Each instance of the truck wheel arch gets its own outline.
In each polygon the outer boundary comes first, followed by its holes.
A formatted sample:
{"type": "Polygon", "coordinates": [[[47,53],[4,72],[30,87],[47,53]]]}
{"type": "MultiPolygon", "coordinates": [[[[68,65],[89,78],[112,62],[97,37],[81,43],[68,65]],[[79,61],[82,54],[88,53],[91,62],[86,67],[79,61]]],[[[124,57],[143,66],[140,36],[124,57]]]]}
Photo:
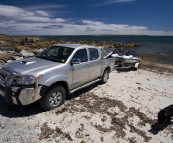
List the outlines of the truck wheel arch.
{"type": "Polygon", "coordinates": [[[102,75],[100,76],[102,76],[105,70],[109,70],[108,71],[110,74],[110,70],[111,68],[109,66],[107,67],[102,71],[102,75]]]}
{"type": "Polygon", "coordinates": [[[66,92],[68,97],[69,89],[69,87],[67,82],[65,81],[59,81],[55,83],[53,83],[53,84],[49,86],[43,85],[41,88],[40,92],[40,96],[44,96],[44,95],[48,90],[50,88],[57,85],[58,87],[58,85],[64,87],[64,88],[66,92]]]}

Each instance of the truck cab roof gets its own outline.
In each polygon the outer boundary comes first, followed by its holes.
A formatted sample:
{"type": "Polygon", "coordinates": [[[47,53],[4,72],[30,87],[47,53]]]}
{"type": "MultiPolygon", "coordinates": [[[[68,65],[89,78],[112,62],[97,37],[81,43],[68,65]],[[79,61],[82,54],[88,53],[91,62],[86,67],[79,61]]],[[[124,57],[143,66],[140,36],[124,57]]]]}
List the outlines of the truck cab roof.
{"type": "Polygon", "coordinates": [[[98,48],[100,47],[90,45],[80,44],[74,44],[67,43],[63,44],[55,44],[52,46],[60,46],[64,47],[75,48],[75,49],[80,48],[91,47],[98,48]]]}

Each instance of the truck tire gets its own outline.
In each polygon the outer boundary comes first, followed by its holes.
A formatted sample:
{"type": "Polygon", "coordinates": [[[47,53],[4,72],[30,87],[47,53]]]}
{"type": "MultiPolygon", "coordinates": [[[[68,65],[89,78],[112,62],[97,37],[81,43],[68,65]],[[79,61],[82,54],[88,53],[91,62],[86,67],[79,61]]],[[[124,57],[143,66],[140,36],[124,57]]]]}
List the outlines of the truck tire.
{"type": "Polygon", "coordinates": [[[107,70],[105,70],[101,78],[100,84],[101,83],[102,84],[106,83],[109,77],[109,71],[107,70]]]}
{"type": "Polygon", "coordinates": [[[58,85],[53,85],[55,86],[50,87],[50,89],[48,89],[48,90],[45,94],[39,101],[40,106],[46,111],[48,111],[56,108],[62,105],[63,104],[66,97],[66,92],[64,88],[62,86],[58,85]]]}

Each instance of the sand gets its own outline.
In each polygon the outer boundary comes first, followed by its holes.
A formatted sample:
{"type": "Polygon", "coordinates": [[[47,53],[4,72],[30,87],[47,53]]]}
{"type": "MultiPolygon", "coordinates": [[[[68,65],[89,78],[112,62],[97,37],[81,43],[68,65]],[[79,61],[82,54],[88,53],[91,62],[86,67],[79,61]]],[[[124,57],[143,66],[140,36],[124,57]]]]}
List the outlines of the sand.
{"type": "Polygon", "coordinates": [[[11,106],[9,107],[6,103],[0,104],[0,108],[5,111],[0,110],[0,120],[5,122],[5,127],[0,129],[0,141],[4,141],[7,137],[9,142],[21,141],[26,142],[57,142],[96,143],[117,143],[115,142],[127,143],[152,142],[150,143],[163,142],[173,142],[173,120],[166,126],[164,130],[158,132],[151,129],[151,125],[155,123],[157,119],[157,114],[159,110],[173,103],[173,74],[171,73],[161,72],[163,73],[149,71],[142,69],[135,71],[125,69],[127,70],[116,70],[110,73],[110,77],[107,83],[102,85],[97,83],[91,86],[76,92],[70,96],[60,108],[47,112],[43,112],[37,103],[25,107],[11,106]],[[7,121],[10,119],[11,126],[8,126],[7,121]],[[18,136],[13,133],[14,132],[18,132],[18,136]],[[21,140],[21,135],[25,139],[21,140]],[[28,135],[24,135],[27,131],[28,135]]]}

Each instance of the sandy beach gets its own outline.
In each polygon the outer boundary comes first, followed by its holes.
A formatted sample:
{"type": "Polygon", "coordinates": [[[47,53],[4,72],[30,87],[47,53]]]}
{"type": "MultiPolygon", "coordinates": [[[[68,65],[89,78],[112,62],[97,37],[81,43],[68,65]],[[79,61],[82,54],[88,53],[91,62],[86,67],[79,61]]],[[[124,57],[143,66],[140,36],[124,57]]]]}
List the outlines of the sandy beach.
{"type": "Polygon", "coordinates": [[[28,106],[21,107],[13,105],[9,105],[5,103],[4,99],[0,97],[0,142],[57,142],[62,143],[66,142],[85,143],[91,143],[89,142],[97,143],[101,142],[105,143],[126,142],[134,143],[143,142],[173,142],[173,123],[171,120],[164,130],[158,132],[151,129],[151,125],[156,122],[159,110],[173,103],[173,74],[171,73],[150,71],[142,69],[135,71],[128,69],[124,70],[115,70],[110,73],[110,77],[107,83],[102,85],[98,83],[77,92],[71,95],[60,108],[47,112],[43,112],[37,102],[28,106]]]}

